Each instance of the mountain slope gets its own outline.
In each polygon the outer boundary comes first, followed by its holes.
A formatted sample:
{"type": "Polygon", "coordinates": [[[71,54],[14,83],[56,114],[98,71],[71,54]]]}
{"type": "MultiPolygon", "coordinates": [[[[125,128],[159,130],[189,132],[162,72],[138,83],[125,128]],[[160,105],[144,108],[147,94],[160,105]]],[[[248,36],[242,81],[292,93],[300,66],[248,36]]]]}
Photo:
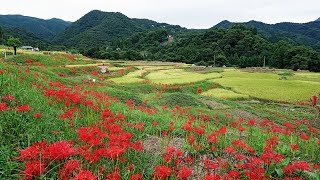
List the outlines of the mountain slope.
{"type": "Polygon", "coordinates": [[[19,15],[0,15],[0,26],[10,28],[18,28],[23,30],[29,33],[32,33],[35,37],[49,41],[59,33],[60,33],[66,29],[71,23],[72,22],[67,22],[60,19],[55,18],[47,20],[31,17],[19,15]]]}
{"type": "Polygon", "coordinates": [[[319,18],[315,21],[320,21],[320,18],[319,18]]]}
{"type": "Polygon", "coordinates": [[[229,28],[237,24],[241,24],[246,26],[255,28],[265,36],[271,40],[274,41],[284,40],[288,40],[296,44],[304,45],[312,47],[320,52],[320,21],[316,21],[312,22],[299,24],[300,23],[286,23],[288,22],[275,24],[274,25],[262,23],[263,22],[252,21],[244,23],[235,23],[227,21],[223,21],[212,28],[229,28]]]}
{"type": "Polygon", "coordinates": [[[151,29],[164,28],[170,30],[174,32],[185,30],[186,29],[179,26],[174,26],[167,24],[154,22],[154,21],[143,19],[132,19],[120,13],[110,12],[104,12],[95,10],[90,12],[75,22],[63,32],[57,36],[54,40],[54,42],[59,43],[65,45],[69,47],[74,47],[82,49],[86,49],[92,47],[97,47],[105,45],[109,43],[116,38],[125,37],[129,36],[138,32],[146,31],[151,29]]]}

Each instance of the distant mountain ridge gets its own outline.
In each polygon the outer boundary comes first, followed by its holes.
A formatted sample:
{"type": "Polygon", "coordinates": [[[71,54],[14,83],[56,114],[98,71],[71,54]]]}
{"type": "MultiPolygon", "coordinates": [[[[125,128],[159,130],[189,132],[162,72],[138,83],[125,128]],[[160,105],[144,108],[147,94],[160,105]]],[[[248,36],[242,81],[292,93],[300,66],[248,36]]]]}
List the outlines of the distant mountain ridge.
{"type": "Polygon", "coordinates": [[[274,24],[267,24],[260,22],[256,21],[252,21],[241,23],[236,23],[227,21],[223,21],[212,28],[229,28],[237,24],[241,24],[246,26],[255,28],[266,37],[271,40],[275,42],[281,40],[288,40],[296,44],[304,45],[312,47],[320,52],[320,21],[315,21],[307,23],[291,23],[287,22],[274,24]]]}
{"type": "Polygon", "coordinates": [[[74,47],[84,49],[94,46],[99,46],[104,45],[109,43],[116,38],[124,37],[128,37],[136,33],[150,30],[155,29],[166,29],[172,32],[179,32],[188,30],[179,26],[170,25],[165,23],[160,23],[146,19],[142,19],[130,18],[118,12],[104,12],[97,10],[93,10],[85,15],[77,21],[73,23],[54,39],[54,42],[70,47],[74,47]]]}
{"type": "MultiPolygon", "coordinates": [[[[7,38],[11,36],[18,37],[26,44],[36,46],[47,44],[62,46],[69,48],[73,48],[82,50],[94,47],[108,46],[115,40],[121,40],[132,36],[138,33],[159,30],[166,30],[171,35],[188,35],[206,31],[206,29],[189,29],[176,25],[172,25],[165,23],[161,23],[146,19],[130,18],[123,14],[118,12],[105,12],[97,10],[93,10],[88,13],[75,22],[70,22],[55,18],[46,20],[42,19],[20,15],[0,15],[0,26],[4,31],[7,38]]],[[[303,45],[311,47],[320,52],[320,19],[307,23],[289,23],[289,22],[273,24],[268,24],[256,21],[251,21],[243,23],[236,23],[227,21],[223,21],[212,28],[230,28],[236,24],[240,24],[254,28],[265,37],[274,42],[285,40],[297,45],[303,45]]]]}
{"type": "Polygon", "coordinates": [[[18,28],[21,30],[25,31],[34,35],[35,37],[48,41],[52,40],[55,36],[65,30],[71,23],[60,19],[54,18],[47,20],[42,19],[38,18],[19,15],[0,15],[0,25],[1,27],[12,28],[18,28]]]}

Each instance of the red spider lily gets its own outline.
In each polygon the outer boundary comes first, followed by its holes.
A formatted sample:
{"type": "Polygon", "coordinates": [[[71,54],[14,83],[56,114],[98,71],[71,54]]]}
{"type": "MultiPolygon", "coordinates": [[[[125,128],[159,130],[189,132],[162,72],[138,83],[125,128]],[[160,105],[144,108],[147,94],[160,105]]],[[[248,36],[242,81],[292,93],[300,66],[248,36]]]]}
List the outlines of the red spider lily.
{"type": "Polygon", "coordinates": [[[192,168],[187,167],[183,166],[184,167],[181,167],[177,173],[177,175],[176,175],[178,179],[182,180],[186,180],[191,176],[192,172],[192,168]]]}
{"type": "Polygon", "coordinates": [[[39,159],[41,154],[43,154],[45,147],[46,149],[47,143],[46,141],[43,141],[35,143],[28,147],[22,150],[18,150],[20,151],[20,156],[16,158],[24,161],[27,160],[35,160],[39,159]]]}
{"type": "Polygon", "coordinates": [[[313,107],[315,107],[317,105],[318,97],[319,96],[312,96],[310,99],[311,102],[313,107]]]}
{"type": "Polygon", "coordinates": [[[75,118],[77,112],[81,112],[79,111],[81,110],[75,107],[71,107],[73,108],[68,109],[58,117],[61,119],[71,119],[75,118]]]}
{"type": "Polygon", "coordinates": [[[301,133],[300,136],[301,139],[306,141],[309,140],[309,136],[307,134],[303,133],[301,133]]]}
{"type": "Polygon", "coordinates": [[[225,148],[225,152],[229,154],[231,154],[235,153],[235,149],[231,146],[229,146],[225,148]]]}
{"type": "Polygon", "coordinates": [[[109,173],[111,174],[107,174],[106,179],[107,180],[121,180],[121,175],[118,173],[109,173]]]}
{"type": "Polygon", "coordinates": [[[88,127],[84,127],[80,128],[77,130],[76,131],[78,135],[78,137],[81,141],[89,144],[94,146],[103,144],[102,143],[102,139],[108,135],[104,132],[100,130],[102,129],[92,126],[88,127]]]}
{"type": "Polygon", "coordinates": [[[264,179],[265,179],[265,172],[263,168],[252,168],[254,169],[250,169],[249,171],[244,172],[244,175],[251,180],[264,179]]]}
{"type": "Polygon", "coordinates": [[[23,105],[17,108],[17,112],[29,112],[30,110],[30,106],[28,105],[23,105]]]}
{"type": "Polygon", "coordinates": [[[66,159],[71,156],[75,155],[77,151],[76,149],[72,147],[74,143],[65,141],[60,141],[49,145],[46,147],[44,152],[43,153],[44,159],[53,160],[62,160],[66,159]]]}
{"type": "Polygon", "coordinates": [[[140,140],[136,141],[135,143],[131,143],[130,146],[132,148],[135,150],[139,151],[143,151],[144,149],[143,142],[140,140]]]}
{"type": "Polygon", "coordinates": [[[182,157],[183,154],[182,151],[176,148],[170,146],[166,148],[166,152],[164,153],[163,158],[165,161],[169,163],[170,162],[173,160],[177,160],[177,159],[182,157]]]}
{"type": "Polygon", "coordinates": [[[204,178],[204,180],[219,180],[222,178],[218,175],[206,175],[204,178]]]}
{"type": "Polygon", "coordinates": [[[24,171],[22,173],[25,179],[33,179],[34,176],[38,177],[45,172],[46,168],[46,165],[43,163],[37,160],[35,161],[26,162],[25,166],[26,166],[24,171]]]}
{"type": "Polygon", "coordinates": [[[142,180],[143,178],[142,174],[133,174],[130,178],[130,180],[142,180]]]}
{"type": "Polygon", "coordinates": [[[168,178],[171,174],[172,172],[171,168],[168,167],[163,165],[159,165],[155,167],[155,171],[153,175],[155,179],[164,179],[168,178]]]}
{"type": "Polygon", "coordinates": [[[124,153],[126,152],[126,148],[119,147],[115,146],[111,147],[109,147],[106,151],[104,155],[104,156],[108,158],[115,159],[119,157],[124,153]]]}
{"type": "Polygon", "coordinates": [[[155,127],[159,125],[160,124],[156,121],[153,121],[152,124],[153,127],[155,127]]]}
{"type": "Polygon", "coordinates": [[[264,163],[265,163],[269,165],[273,162],[278,163],[280,163],[284,158],[284,156],[280,154],[274,153],[276,152],[269,150],[271,151],[267,151],[263,152],[263,153],[260,157],[262,161],[263,159],[264,163]]]}
{"type": "Polygon", "coordinates": [[[5,95],[7,96],[3,96],[2,99],[6,101],[14,101],[15,99],[16,98],[12,95],[5,95]]]}
{"type": "Polygon", "coordinates": [[[231,170],[228,172],[228,176],[231,178],[235,179],[239,179],[240,175],[240,173],[236,170],[231,170]]]}
{"type": "Polygon", "coordinates": [[[66,180],[70,179],[70,174],[76,170],[78,170],[80,167],[80,162],[77,160],[68,160],[59,171],[58,176],[60,180],[66,180]]]}
{"type": "Polygon", "coordinates": [[[290,147],[293,151],[298,150],[299,150],[299,146],[296,144],[290,144],[290,147]]]}
{"type": "Polygon", "coordinates": [[[97,177],[93,175],[90,171],[82,170],[80,170],[80,171],[75,177],[73,180],[96,180],[97,178],[97,177]]]}
{"type": "Polygon", "coordinates": [[[169,131],[173,131],[175,129],[174,124],[175,123],[171,121],[169,124],[168,132],[169,131]]]}
{"type": "Polygon", "coordinates": [[[219,129],[219,133],[224,134],[228,133],[227,132],[227,128],[228,127],[224,126],[219,129]]]}
{"type": "Polygon", "coordinates": [[[207,159],[203,161],[204,165],[205,168],[209,170],[215,170],[219,168],[219,164],[216,162],[214,162],[210,160],[207,159]]]}
{"type": "Polygon", "coordinates": [[[192,144],[190,145],[194,144],[195,140],[195,136],[191,134],[188,136],[188,140],[189,144],[192,144]]]}
{"type": "Polygon", "coordinates": [[[256,120],[252,119],[251,118],[248,122],[249,127],[250,126],[254,126],[256,124],[256,120]]]}
{"type": "Polygon", "coordinates": [[[93,106],[94,104],[95,103],[91,100],[87,100],[82,103],[84,106],[93,106]]]}
{"type": "Polygon", "coordinates": [[[289,164],[283,168],[284,173],[286,174],[290,174],[294,172],[295,171],[305,171],[303,170],[309,171],[311,168],[310,164],[304,161],[296,161],[298,162],[294,162],[289,164]]]}
{"type": "Polygon", "coordinates": [[[32,116],[35,118],[41,118],[42,116],[42,114],[40,113],[36,113],[32,116]]]}
{"type": "Polygon", "coordinates": [[[8,108],[6,103],[0,103],[0,112],[3,111],[7,111],[10,109],[8,108]]]}

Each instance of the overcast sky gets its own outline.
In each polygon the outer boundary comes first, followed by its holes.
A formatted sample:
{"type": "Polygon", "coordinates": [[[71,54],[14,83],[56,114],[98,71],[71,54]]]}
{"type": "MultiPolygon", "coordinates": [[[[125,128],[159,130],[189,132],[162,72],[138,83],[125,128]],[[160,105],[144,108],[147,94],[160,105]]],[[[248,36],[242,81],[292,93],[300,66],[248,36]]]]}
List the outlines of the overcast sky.
{"type": "Polygon", "coordinates": [[[160,22],[164,22],[172,24],[177,24],[189,28],[208,28],[224,20],[239,22],[254,20],[270,23],[285,22],[307,22],[312,21],[320,17],[320,0],[0,0],[0,14],[19,14],[47,19],[55,17],[70,21],[75,21],[90,11],[96,9],[111,12],[120,12],[130,17],[139,18],[146,18],[160,22]]]}

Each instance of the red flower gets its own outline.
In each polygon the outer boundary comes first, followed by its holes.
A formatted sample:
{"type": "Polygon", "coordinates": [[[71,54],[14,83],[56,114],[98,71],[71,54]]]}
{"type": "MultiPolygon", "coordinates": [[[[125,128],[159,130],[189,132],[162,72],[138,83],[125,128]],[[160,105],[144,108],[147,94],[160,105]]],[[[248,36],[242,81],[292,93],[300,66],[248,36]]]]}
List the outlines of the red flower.
{"type": "Polygon", "coordinates": [[[221,134],[226,134],[227,130],[226,126],[224,126],[220,128],[219,131],[221,134]]]}
{"type": "Polygon", "coordinates": [[[10,109],[8,108],[6,103],[0,103],[0,113],[2,111],[6,111],[10,109]]]}
{"type": "Polygon", "coordinates": [[[252,119],[251,118],[248,122],[249,127],[250,126],[254,126],[256,124],[256,120],[252,119]]]}
{"type": "Polygon", "coordinates": [[[130,146],[132,148],[135,150],[139,151],[143,151],[144,149],[143,143],[140,139],[139,141],[134,142],[136,143],[131,143],[130,146]]]}
{"type": "Polygon", "coordinates": [[[69,142],[65,141],[60,141],[49,145],[48,146],[45,150],[43,155],[45,159],[52,160],[63,160],[71,156],[75,155],[77,150],[71,146],[73,145],[73,144],[69,142]]]}
{"type": "Polygon", "coordinates": [[[301,133],[300,136],[300,138],[303,140],[307,140],[305,141],[309,140],[309,138],[305,133],[301,133]]]}
{"type": "Polygon", "coordinates": [[[70,175],[74,170],[78,170],[80,164],[78,160],[68,160],[64,165],[59,171],[59,179],[62,180],[66,180],[70,179],[70,175]]]}
{"type": "Polygon", "coordinates": [[[229,177],[233,178],[238,179],[240,175],[238,171],[236,170],[230,170],[228,173],[229,177]]]}
{"type": "Polygon", "coordinates": [[[311,168],[309,164],[310,163],[308,163],[304,161],[296,161],[298,162],[294,162],[289,164],[283,168],[284,173],[286,174],[290,174],[294,172],[295,171],[305,171],[303,170],[309,171],[311,168]]]}
{"type": "Polygon", "coordinates": [[[97,178],[97,177],[93,175],[90,171],[82,170],[75,176],[76,177],[72,180],[96,180],[97,178]]]}
{"type": "Polygon", "coordinates": [[[296,144],[291,144],[290,146],[292,150],[298,150],[299,148],[300,147],[296,144]]]}
{"type": "Polygon", "coordinates": [[[235,152],[235,149],[231,146],[229,146],[225,148],[225,151],[229,154],[231,154],[235,152]]]}
{"type": "Polygon", "coordinates": [[[143,178],[144,177],[140,174],[133,174],[130,178],[130,180],[142,180],[143,178]]]}
{"type": "Polygon", "coordinates": [[[311,102],[313,107],[315,107],[317,104],[318,97],[316,96],[312,96],[310,99],[311,102]]]}
{"type": "Polygon", "coordinates": [[[111,174],[107,174],[106,179],[107,180],[121,180],[121,177],[119,173],[109,173],[111,174]]]}
{"type": "Polygon", "coordinates": [[[29,112],[30,110],[30,109],[29,105],[23,105],[19,107],[18,106],[17,112],[29,112]]]}
{"type": "Polygon", "coordinates": [[[210,160],[206,160],[208,159],[204,160],[204,166],[207,170],[208,169],[214,170],[219,168],[219,164],[210,160]]]}
{"type": "Polygon", "coordinates": [[[7,71],[5,70],[0,70],[0,75],[5,73],[7,71]]]}
{"type": "Polygon", "coordinates": [[[15,99],[15,97],[11,95],[6,95],[8,96],[4,96],[2,99],[6,101],[14,101],[15,99]]]}
{"type": "Polygon", "coordinates": [[[220,180],[221,179],[219,175],[208,175],[204,177],[204,180],[220,180]]]}
{"type": "Polygon", "coordinates": [[[16,157],[20,160],[34,160],[38,159],[40,155],[44,152],[44,150],[47,145],[46,141],[40,141],[42,142],[38,142],[31,145],[33,146],[30,146],[22,150],[20,150],[20,156],[18,157],[16,157]]]}
{"type": "Polygon", "coordinates": [[[155,167],[155,171],[153,175],[156,179],[165,179],[170,176],[172,171],[169,167],[163,165],[159,165],[155,167]]]}
{"type": "Polygon", "coordinates": [[[36,113],[32,116],[35,118],[41,118],[42,116],[42,114],[40,113],[36,113]]]}
{"type": "Polygon", "coordinates": [[[178,179],[185,180],[186,180],[190,177],[192,173],[192,169],[187,167],[181,167],[177,174],[178,179]]]}
{"type": "Polygon", "coordinates": [[[40,176],[43,172],[44,174],[45,168],[45,164],[39,161],[31,161],[26,163],[26,167],[24,171],[23,170],[23,174],[26,180],[27,179],[33,179],[34,176],[40,176]]]}

